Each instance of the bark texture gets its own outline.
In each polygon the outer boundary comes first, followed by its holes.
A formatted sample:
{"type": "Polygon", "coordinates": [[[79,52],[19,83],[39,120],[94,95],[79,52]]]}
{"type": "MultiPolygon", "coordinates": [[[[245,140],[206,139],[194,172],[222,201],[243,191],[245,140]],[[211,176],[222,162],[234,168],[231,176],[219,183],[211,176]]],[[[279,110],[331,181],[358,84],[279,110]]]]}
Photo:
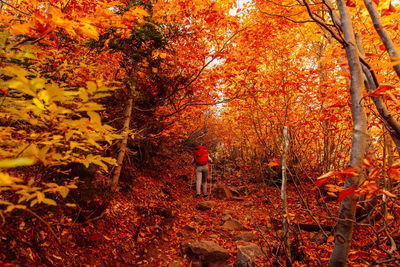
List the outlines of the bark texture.
{"type": "Polygon", "coordinates": [[[115,190],[118,184],[120,175],[122,169],[124,157],[126,152],[126,148],[129,136],[129,128],[130,123],[133,104],[133,100],[131,96],[131,88],[128,88],[129,92],[128,100],[125,108],[124,115],[124,124],[122,128],[122,133],[123,137],[121,142],[119,151],[117,159],[117,164],[118,164],[114,172],[111,185],[111,190],[115,190]]]}
{"type": "MultiPolygon", "coordinates": [[[[337,0],[337,4],[341,17],[341,24],[346,44],[346,53],[351,75],[351,82],[350,89],[352,106],[351,110],[353,122],[353,128],[352,145],[350,162],[349,166],[358,169],[362,166],[362,162],[367,148],[367,120],[365,111],[362,105],[364,76],[356,43],[355,36],[349,12],[344,0],[337,0]]],[[[351,243],[357,200],[354,195],[350,195],[342,201],[336,226],[335,245],[330,258],[329,266],[345,266],[346,264],[351,243]]],[[[345,182],[345,189],[358,186],[359,177],[348,177],[345,182]]]]}
{"type": "MultiPolygon", "coordinates": [[[[374,27],[383,43],[390,57],[399,57],[399,53],[391,38],[382,23],[376,7],[371,0],[363,0],[366,6],[374,26],[374,27]]],[[[390,136],[391,136],[396,146],[397,151],[398,151],[400,155],[400,124],[390,113],[387,109],[381,97],[371,97],[380,115],[384,121],[387,128],[388,128],[390,136]]],[[[370,71],[364,67],[364,71],[366,72],[366,77],[369,84],[367,87],[368,92],[371,92],[379,86],[373,82],[370,71]]],[[[400,64],[398,64],[393,67],[398,77],[400,77],[400,64]]]]}
{"type": "Polygon", "coordinates": [[[284,134],[284,142],[282,160],[282,178],[281,195],[283,210],[283,239],[285,247],[285,253],[287,258],[286,265],[287,266],[291,266],[291,255],[290,251],[289,234],[288,210],[287,201],[287,186],[286,163],[286,159],[288,147],[288,137],[287,126],[285,126],[283,136],[284,134]]]}

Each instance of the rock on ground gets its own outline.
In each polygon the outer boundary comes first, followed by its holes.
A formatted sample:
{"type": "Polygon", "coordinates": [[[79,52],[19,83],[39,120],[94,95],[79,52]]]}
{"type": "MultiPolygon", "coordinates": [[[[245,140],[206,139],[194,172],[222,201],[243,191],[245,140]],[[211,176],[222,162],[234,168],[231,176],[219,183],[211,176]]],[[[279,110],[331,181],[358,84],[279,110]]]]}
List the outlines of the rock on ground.
{"type": "Polygon", "coordinates": [[[190,258],[194,260],[199,260],[205,264],[216,263],[226,262],[230,255],[227,250],[223,248],[214,242],[210,241],[203,240],[197,241],[191,240],[187,240],[181,244],[183,252],[190,258]]]}
{"type": "Polygon", "coordinates": [[[241,230],[245,227],[237,220],[233,219],[230,219],[226,221],[225,222],[222,226],[224,228],[230,230],[241,230]]]}
{"type": "Polygon", "coordinates": [[[200,202],[196,205],[196,209],[201,210],[209,210],[215,207],[216,203],[217,202],[213,201],[209,200],[211,201],[206,201],[200,202]]]}
{"type": "Polygon", "coordinates": [[[258,239],[258,236],[255,234],[251,232],[244,232],[240,234],[233,237],[233,240],[236,241],[244,241],[248,242],[253,241],[258,239]]]}
{"type": "Polygon", "coordinates": [[[256,266],[255,260],[256,261],[258,257],[261,258],[265,258],[265,256],[261,249],[258,245],[254,244],[248,244],[250,245],[243,246],[238,248],[237,256],[235,261],[234,264],[235,267],[243,267],[256,266]]]}
{"type": "Polygon", "coordinates": [[[220,184],[218,184],[211,190],[213,190],[212,193],[213,197],[220,200],[227,199],[233,198],[232,197],[232,193],[228,187],[224,185],[220,184]]]}

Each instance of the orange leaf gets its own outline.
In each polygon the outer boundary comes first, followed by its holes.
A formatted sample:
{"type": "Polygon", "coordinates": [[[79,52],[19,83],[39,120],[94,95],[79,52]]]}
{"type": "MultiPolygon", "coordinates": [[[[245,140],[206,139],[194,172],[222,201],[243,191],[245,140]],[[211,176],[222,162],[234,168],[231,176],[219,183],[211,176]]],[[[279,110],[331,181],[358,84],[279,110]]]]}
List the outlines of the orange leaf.
{"type": "Polygon", "coordinates": [[[273,158],[268,164],[268,166],[272,166],[270,167],[275,166],[279,166],[280,164],[278,159],[277,158],[273,158]]]}
{"type": "Polygon", "coordinates": [[[398,197],[394,194],[393,194],[390,192],[384,189],[382,189],[381,192],[385,195],[389,197],[396,198],[398,197]]]}
{"type": "Polygon", "coordinates": [[[315,183],[316,186],[321,186],[321,185],[326,183],[330,177],[335,175],[338,173],[335,171],[332,171],[325,173],[318,177],[315,183]]]}
{"type": "Polygon", "coordinates": [[[389,168],[388,172],[388,176],[389,175],[391,179],[400,179],[397,177],[400,177],[400,162],[398,162],[394,164],[389,168]]]}
{"type": "Polygon", "coordinates": [[[339,202],[340,202],[345,198],[348,196],[352,195],[352,193],[353,195],[355,191],[355,187],[353,186],[350,187],[342,191],[339,195],[339,202]]]}
{"type": "Polygon", "coordinates": [[[355,168],[346,168],[342,170],[341,173],[349,177],[358,176],[359,174],[357,173],[357,169],[355,168]]]}
{"type": "Polygon", "coordinates": [[[369,93],[369,95],[375,97],[379,97],[385,94],[386,92],[387,91],[395,88],[394,86],[386,84],[381,84],[379,87],[372,92],[369,93]]]}

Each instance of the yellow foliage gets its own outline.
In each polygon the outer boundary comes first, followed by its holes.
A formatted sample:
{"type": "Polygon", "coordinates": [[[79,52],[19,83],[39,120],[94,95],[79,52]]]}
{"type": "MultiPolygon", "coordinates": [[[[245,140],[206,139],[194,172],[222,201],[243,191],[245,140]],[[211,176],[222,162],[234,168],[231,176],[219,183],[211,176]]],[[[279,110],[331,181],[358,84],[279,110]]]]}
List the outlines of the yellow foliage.
{"type": "MultiPolygon", "coordinates": [[[[2,63],[0,85],[11,93],[2,97],[0,108],[0,168],[6,168],[10,170],[16,167],[22,168],[34,165],[40,165],[49,167],[65,165],[69,163],[80,163],[88,167],[92,165],[99,166],[101,170],[107,171],[109,165],[116,165],[115,159],[101,156],[106,147],[121,136],[111,127],[102,123],[99,112],[105,108],[96,102],[98,98],[108,96],[113,89],[106,86],[100,81],[88,81],[85,88],[69,87],[65,84],[58,83],[40,75],[34,64],[28,66],[17,63],[16,59],[32,58],[32,54],[23,47],[10,53],[8,41],[9,34],[5,32],[0,32],[0,46],[6,47],[4,50],[0,49],[0,59],[2,63]]],[[[24,209],[28,206],[32,207],[38,204],[57,205],[56,201],[48,197],[54,194],[58,194],[65,199],[72,188],[76,188],[75,181],[64,181],[63,186],[52,183],[36,184],[32,178],[28,181],[13,176],[14,172],[4,172],[0,170],[0,191],[8,191],[18,196],[16,203],[5,201],[1,202],[5,207],[3,212],[10,212],[16,209],[24,209]]],[[[96,36],[95,28],[86,23],[84,27],[80,24],[80,29],[87,35],[96,36]]],[[[58,21],[59,25],[63,25],[63,21],[58,21]]]]}

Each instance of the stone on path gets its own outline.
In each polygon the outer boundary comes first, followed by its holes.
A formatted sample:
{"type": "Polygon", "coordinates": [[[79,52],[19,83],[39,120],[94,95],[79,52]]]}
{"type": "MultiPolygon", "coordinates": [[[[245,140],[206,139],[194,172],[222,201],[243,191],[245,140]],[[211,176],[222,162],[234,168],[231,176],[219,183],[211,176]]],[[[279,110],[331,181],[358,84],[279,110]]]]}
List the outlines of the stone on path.
{"type": "Polygon", "coordinates": [[[210,200],[208,201],[199,202],[196,206],[196,209],[201,210],[209,210],[215,207],[216,203],[217,202],[213,201],[210,200]]]}
{"type": "Polygon", "coordinates": [[[236,241],[243,241],[248,242],[253,241],[258,239],[258,236],[255,234],[251,232],[244,232],[240,234],[233,237],[233,240],[236,241]]]}
{"type": "Polygon", "coordinates": [[[230,210],[224,210],[222,214],[223,215],[231,215],[234,213],[230,210]]]}
{"type": "Polygon", "coordinates": [[[224,214],[221,219],[223,220],[221,221],[225,221],[224,222],[233,218],[232,217],[230,214],[224,214]]]}
{"type": "Polygon", "coordinates": [[[203,223],[204,221],[204,220],[201,216],[197,215],[196,215],[191,219],[194,220],[196,222],[203,223]]]}
{"type": "Polygon", "coordinates": [[[186,224],[184,227],[184,229],[188,232],[196,232],[196,228],[194,226],[186,224]]]}
{"type": "Polygon", "coordinates": [[[254,206],[254,203],[251,201],[247,201],[249,202],[244,203],[244,207],[250,207],[254,206]]]}
{"type": "Polygon", "coordinates": [[[258,257],[263,258],[265,258],[265,254],[264,254],[259,246],[255,244],[248,244],[250,245],[243,246],[238,248],[237,256],[235,261],[234,264],[235,267],[241,267],[256,266],[255,260],[256,261],[258,257]]]}
{"type": "Polygon", "coordinates": [[[234,219],[230,219],[226,221],[225,222],[222,226],[224,228],[230,230],[242,230],[244,227],[238,220],[234,219]]]}
{"type": "Polygon", "coordinates": [[[169,262],[168,267],[181,267],[182,266],[180,262],[175,261],[170,263],[169,262]]]}
{"type": "Polygon", "coordinates": [[[217,184],[212,190],[212,195],[217,199],[221,200],[225,199],[229,199],[232,198],[232,193],[228,187],[224,185],[220,184],[217,184]]]}
{"type": "Polygon", "coordinates": [[[210,241],[202,240],[198,241],[190,240],[186,240],[181,245],[183,253],[187,255],[190,258],[194,260],[199,260],[203,263],[207,264],[218,263],[226,262],[226,261],[230,256],[227,250],[223,248],[214,242],[210,241]]]}

